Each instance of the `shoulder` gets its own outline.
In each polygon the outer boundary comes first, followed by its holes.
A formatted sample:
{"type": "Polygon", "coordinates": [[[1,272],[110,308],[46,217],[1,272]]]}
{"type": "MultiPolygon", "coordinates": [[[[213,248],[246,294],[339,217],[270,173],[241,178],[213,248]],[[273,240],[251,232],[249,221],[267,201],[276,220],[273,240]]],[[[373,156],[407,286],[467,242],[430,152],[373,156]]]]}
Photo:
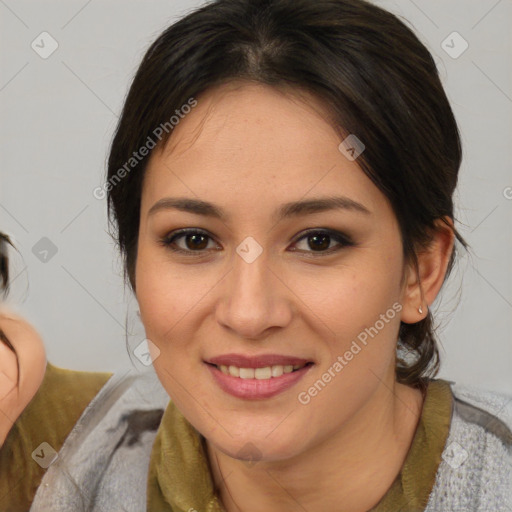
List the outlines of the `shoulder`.
{"type": "Polygon", "coordinates": [[[113,374],[105,372],[94,372],[78,371],[60,368],[48,363],[41,386],[20,417],[13,430],[18,434],[30,431],[32,443],[45,441],[49,443],[53,440],[59,448],[88,405],[107,383],[113,374]]]}
{"type": "Polygon", "coordinates": [[[512,393],[507,393],[499,392],[464,384],[451,383],[451,387],[455,398],[460,402],[465,402],[481,409],[495,416],[500,418],[512,428],[512,393]]]}
{"type": "Polygon", "coordinates": [[[512,395],[466,385],[451,383],[453,397],[453,408],[449,435],[442,456],[427,512],[431,510],[443,510],[506,511],[512,510],[512,395]]]}
{"type": "Polygon", "coordinates": [[[146,483],[152,445],[164,411],[169,401],[169,397],[152,369],[143,373],[131,368],[123,373],[118,373],[113,376],[90,403],[66,440],[56,459],[49,467],[37,491],[31,511],[48,510],[56,511],[79,510],[108,510],[112,503],[120,497],[135,511],[144,510],[146,497],[146,483]]]}
{"type": "Polygon", "coordinates": [[[66,415],[72,412],[80,411],[80,414],[90,402],[107,383],[114,374],[110,372],[100,372],[80,371],[61,368],[48,363],[46,373],[42,385],[35,398],[30,405],[47,411],[55,411],[60,410],[66,415]]]}
{"type": "Polygon", "coordinates": [[[60,450],[69,434],[88,405],[111,378],[112,373],[75,371],[60,368],[48,363],[40,387],[11,428],[0,453],[0,481],[2,510],[18,509],[23,510],[27,509],[45,472],[45,466],[52,456],[60,450]]]}

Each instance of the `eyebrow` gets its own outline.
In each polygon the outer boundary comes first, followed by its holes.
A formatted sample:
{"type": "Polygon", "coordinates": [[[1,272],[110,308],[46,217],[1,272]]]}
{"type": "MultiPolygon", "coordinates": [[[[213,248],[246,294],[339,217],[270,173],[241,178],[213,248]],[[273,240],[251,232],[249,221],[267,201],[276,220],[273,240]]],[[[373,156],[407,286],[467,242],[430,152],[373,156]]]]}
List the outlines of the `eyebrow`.
{"type": "MultiPolygon", "coordinates": [[[[371,215],[371,211],[362,204],[344,196],[338,197],[325,197],[286,203],[280,206],[274,214],[274,218],[278,220],[334,210],[346,210],[371,215]]],[[[176,209],[181,211],[218,219],[222,221],[229,221],[229,215],[221,208],[209,202],[190,198],[177,198],[167,197],[159,200],[149,209],[148,216],[152,215],[159,211],[171,209],[176,209]]]]}

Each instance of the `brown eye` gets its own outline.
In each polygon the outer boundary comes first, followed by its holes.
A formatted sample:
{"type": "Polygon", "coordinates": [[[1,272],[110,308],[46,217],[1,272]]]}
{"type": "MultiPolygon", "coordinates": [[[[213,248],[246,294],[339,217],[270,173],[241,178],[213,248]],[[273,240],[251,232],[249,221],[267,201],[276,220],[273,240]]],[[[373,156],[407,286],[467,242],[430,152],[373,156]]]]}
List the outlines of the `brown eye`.
{"type": "Polygon", "coordinates": [[[208,249],[208,241],[212,240],[210,236],[204,232],[196,230],[181,230],[162,240],[162,244],[174,251],[185,253],[199,253],[208,249]],[[183,239],[182,245],[178,245],[177,241],[183,239]]]}
{"type": "Polygon", "coordinates": [[[326,234],[322,234],[318,235],[316,234],[314,235],[309,235],[307,238],[310,247],[315,251],[328,249],[331,241],[330,235],[326,234]]]}
{"type": "Polygon", "coordinates": [[[206,236],[202,234],[187,234],[185,235],[181,235],[185,237],[184,238],[187,249],[197,250],[201,250],[206,249],[207,245],[208,245],[206,236]]]}
{"type": "MultiPolygon", "coordinates": [[[[349,237],[340,232],[331,230],[321,230],[315,229],[306,233],[294,243],[296,244],[303,240],[307,240],[306,249],[293,249],[291,250],[320,256],[338,251],[343,248],[355,245],[349,237]],[[334,242],[338,244],[334,246],[330,246],[334,242]]],[[[185,229],[170,234],[161,241],[162,246],[170,249],[175,252],[181,253],[192,256],[199,256],[208,250],[208,242],[213,240],[211,236],[205,232],[193,229],[185,229]],[[176,242],[183,239],[181,245],[176,242]]]]}
{"type": "Polygon", "coordinates": [[[293,249],[302,252],[319,253],[323,254],[337,251],[344,247],[353,246],[354,244],[350,238],[342,233],[330,230],[312,230],[305,234],[295,242],[295,245],[302,240],[306,240],[307,249],[293,249]],[[333,241],[337,243],[337,246],[331,247],[330,246],[333,241]]]}

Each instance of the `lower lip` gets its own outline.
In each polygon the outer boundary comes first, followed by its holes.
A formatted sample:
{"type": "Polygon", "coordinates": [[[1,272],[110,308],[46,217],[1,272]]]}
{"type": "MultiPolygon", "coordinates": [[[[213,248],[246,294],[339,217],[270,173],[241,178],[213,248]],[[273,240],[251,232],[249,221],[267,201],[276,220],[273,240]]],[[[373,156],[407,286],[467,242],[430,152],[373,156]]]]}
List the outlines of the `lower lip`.
{"type": "Polygon", "coordinates": [[[302,368],[290,373],[268,379],[244,379],[225,374],[219,370],[216,366],[205,363],[210,371],[214,379],[223,391],[233,396],[244,399],[264,399],[272,397],[290,388],[300,380],[310,369],[313,365],[309,364],[302,368]]]}

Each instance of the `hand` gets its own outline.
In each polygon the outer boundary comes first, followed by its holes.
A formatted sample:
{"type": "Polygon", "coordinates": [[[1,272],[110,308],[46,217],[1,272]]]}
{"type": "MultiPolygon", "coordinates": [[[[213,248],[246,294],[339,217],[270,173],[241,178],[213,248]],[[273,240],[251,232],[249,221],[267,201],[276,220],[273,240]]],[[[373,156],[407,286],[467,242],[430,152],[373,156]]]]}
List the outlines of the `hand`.
{"type": "Polygon", "coordinates": [[[4,341],[0,341],[0,447],[2,446],[12,426],[32,399],[42,383],[46,368],[46,355],[42,339],[32,326],[23,319],[13,313],[2,308],[0,312],[0,329],[16,352],[12,351],[4,341]]]}

